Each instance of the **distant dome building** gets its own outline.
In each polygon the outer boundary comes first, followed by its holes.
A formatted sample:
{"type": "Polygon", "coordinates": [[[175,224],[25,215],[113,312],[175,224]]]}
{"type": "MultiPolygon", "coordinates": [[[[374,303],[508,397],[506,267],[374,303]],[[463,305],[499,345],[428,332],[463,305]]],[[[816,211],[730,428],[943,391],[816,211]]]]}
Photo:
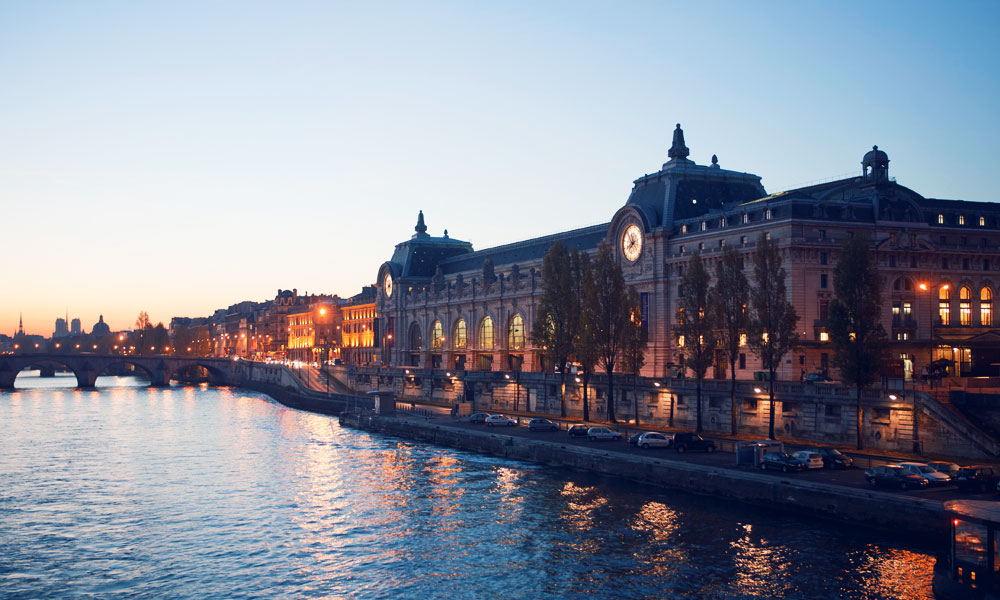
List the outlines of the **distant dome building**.
{"type": "Polygon", "coordinates": [[[100,315],[98,322],[93,325],[92,330],[92,335],[96,337],[101,337],[109,334],[110,330],[109,326],[103,321],[103,315],[100,315]]]}

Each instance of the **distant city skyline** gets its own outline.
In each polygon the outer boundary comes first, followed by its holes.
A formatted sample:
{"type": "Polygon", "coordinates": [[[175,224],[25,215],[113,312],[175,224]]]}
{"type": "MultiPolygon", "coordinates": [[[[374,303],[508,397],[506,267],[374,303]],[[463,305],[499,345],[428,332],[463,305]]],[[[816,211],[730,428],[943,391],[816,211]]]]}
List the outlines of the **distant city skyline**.
{"type": "Polygon", "coordinates": [[[897,181],[928,197],[994,202],[993,175],[1000,121],[992,103],[998,91],[1000,5],[969,2],[960,10],[934,3],[768,4],[563,3],[495,5],[173,3],[169,5],[6,3],[0,9],[0,185],[7,259],[1,265],[0,333],[14,334],[21,313],[27,333],[51,336],[56,318],[79,317],[87,330],[102,315],[112,330],[131,328],[141,310],[155,323],[177,316],[203,316],[240,301],[271,299],[279,288],[350,297],[375,280],[378,267],[410,233],[421,208],[431,233],[469,241],[478,249],[602,222],[626,201],[633,180],[665,163],[675,123],[683,124],[693,161],[706,165],[716,153],[723,168],[756,173],[770,192],[860,171],[860,157],[876,143],[889,154],[897,181]]]}

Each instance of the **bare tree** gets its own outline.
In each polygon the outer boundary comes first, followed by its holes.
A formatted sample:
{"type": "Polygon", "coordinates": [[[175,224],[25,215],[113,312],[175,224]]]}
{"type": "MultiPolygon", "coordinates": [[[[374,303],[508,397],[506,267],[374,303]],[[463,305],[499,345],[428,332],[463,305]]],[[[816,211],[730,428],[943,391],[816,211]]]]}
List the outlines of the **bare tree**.
{"type": "Polygon", "coordinates": [[[744,273],[743,255],[730,246],[726,246],[716,269],[716,282],[711,292],[711,302],[717,323],[719,344],[725,350],[729,363],[731,383],[730,389],[731,401],[731,434],[736,436],[738,428],[738,408],[736,398],[736,363],[739,357],[741,343],[747,331],[747,307],[749,300],[749,283],[744,273]]]}
{"type": "Polygon", "coordinates": [[[750,293],[750,313],[748,321],[748,344],[768,371],[769,411],[769,439],[775,439],[774,430],[775,415],[774,410],[774,387],[777,370],[784,356],[799,344],[796,326],[798,318],[794,307],[787,297],[785,281],[786,275],[776,243],[770,240],[764,233],[758,237],[756,251],[754,255],[754,284],[750,293]]]}
{"type": "Polygon", "coordinates": [[[536,346],[541,348],[545,358],[559,366],[560,380],[560,415],[566,417],[567,413],[565,381],[567,360],[574,350],[580,318],[580,299],[575,287],[571,257],[567,247],[561,241],[556,241],[549,250],[544,259],[542,269],[542,295],[532,330],[532,337],[536,346]]]}
{"type": "Polygon", "coordinates": [[[680,282],[678,294],[678,309],[674,333],[678,345],[684,348],[686,356],[685,367],[693,370],[696,380],[696,431],[701,432],[703,428],[702,417],[702,388],[704,377],[709,366],[713,363],[716,331],[715,318],[709,303],[710,276],[699,254],[695,252],[685,270],[680,282]]]}
{"type": "Polygon", "coordinates": [[[629,298],[621,267],[615,260],[611,246],[603,242],[599,247],[593,266],[593,276],[588,287],[586,301],[589,305],[584,313],[591,322],[587,325],[592,328],[598,356],[598,363],[604,370],[607,377],[607,421],[616,423],[614,403],[614,368],[621,358],[626,336],[626,328],[631,326],[631,315],[638,309],[628,304],[629,298]]]}

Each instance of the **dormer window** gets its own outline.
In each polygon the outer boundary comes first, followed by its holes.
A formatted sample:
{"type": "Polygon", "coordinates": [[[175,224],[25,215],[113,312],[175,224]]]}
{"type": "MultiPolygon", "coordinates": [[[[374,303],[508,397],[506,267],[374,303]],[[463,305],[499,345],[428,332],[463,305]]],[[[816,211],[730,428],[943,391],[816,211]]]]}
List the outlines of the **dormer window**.
{"type": "Polygon", "coordinates": [[[704,221],[703,220],[700,224],[700,231],[706,231],[707,227],[707,223],[704,221]]]}
{"type": "Polygon", "coordinates": [[[742,222],[743,224],[747,224],[749,221],[749,217],[747,213],[743,213],[742,218],[742,222]]]}
{"type": "Polygon", "coordinates": [[[687,226],[685,225],[681,225],[681,234],[686,234],[687,232],[687,226]]]}
{"type": "Polygon", "coordinates": [[[980,227],[984,227],[985,225],[985,218],[984,216],[980,216],[979,219],[979,225],[980,227]]]}
{"type": "Polygon", "coordinates": [[[770,220],[772,217],[772,210],[769,208],[765,210],[764,217],[765,220],[770,220]]]}
{"type": "Polygon", "coordinates": [[[720,222],[720,228],[725,228],[726,226],[726,217],[721,217],[720,222]]]}
{"type": "Polygon", "coordinates": [[[940,224],[944,224],[944,215],[940,213],[939,213],[937,217],[937,223],[940,224]]]}
{"type": "Polygon", "coordinates": [[[958,218],[958,224],[961,225],[965,225],[965,216],[963,215],[959,215],[958,218]]]}

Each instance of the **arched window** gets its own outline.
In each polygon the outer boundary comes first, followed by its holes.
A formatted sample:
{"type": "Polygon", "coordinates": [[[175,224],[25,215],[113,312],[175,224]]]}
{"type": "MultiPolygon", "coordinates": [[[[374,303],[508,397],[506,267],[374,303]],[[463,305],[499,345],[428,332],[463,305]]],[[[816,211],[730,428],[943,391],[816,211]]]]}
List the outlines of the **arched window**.
{"type": "Polygon", "coordinates": [[[455,324],[452,334],[453,343],[453,347],[457,349],[465,349],[467,346],[467,326],[465,321],[463,318],[459,318],[455,324]]]}
{"type": "Polygon", "coordinates": [[[941,325],[950,325],[950,286],[946,284],[939,289],[939,317],[941,325]]]}
{"type": "Polygon", "coordinates": [[[422,349],[422,338],[421,329],[418,323],[415,322],[410,325],[408,339],[409,344],[408,346],[410,351],[418,351],[422,349]]]}
{"type": "Polygon", "coordinates": [[[960,290],[960,325],[971,325],[971,288],[963,286],[960,290]]]}
{"type": "Polygon", "coordinates": [[[493,350],[495,342],[494,339],[494,327],[492,317],[486,316],[481,320],[478,332],[478,336],[479,348],[482,350],[493,350]]]}
{"type": "Polygon", "coordinates": [[[525,342],[525,335],[523,319],[519,313],[515,313],[511,318],[508,333],[508,350],[520,350],[524,348],[525,342]]]}
{"type": "Polygon", "coordinates": [[[432,342],[431,344],[432,350],[441,350],[444,340],[442,324],[439,320],[435,320],[432,324],[430,333],[432,342]]]}
{"type": "Polygon", "coordinates": [[[980,318],[982,326],[992,326],[992,291],[987,287],[982,287],[980,294],[980,318]]]}

